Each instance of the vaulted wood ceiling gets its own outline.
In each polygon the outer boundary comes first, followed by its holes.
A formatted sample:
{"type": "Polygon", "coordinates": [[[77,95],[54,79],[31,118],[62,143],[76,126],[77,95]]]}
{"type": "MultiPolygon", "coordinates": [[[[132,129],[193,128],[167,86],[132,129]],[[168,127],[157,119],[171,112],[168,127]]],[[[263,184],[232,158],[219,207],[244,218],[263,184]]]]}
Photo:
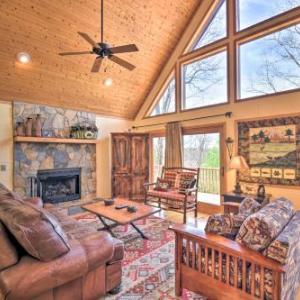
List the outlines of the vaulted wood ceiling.
{"type": "Polygon", "coordinates": [[[131,72],[110,62],[105,61],[106,71],[94,74],[90,72],[95,56],[60,57],[58,53],[64,51],[91,50],[89,45],[78,35],[77,31],[87,32],[92,37],[99,41],[100,32],[100,0],[0,0],[0,100],[20,100],[57,106],[92,111],[107,115],[129,118],[134,118],[164,64],[172,52],[200,1],[196,0],[108,0],[104,1],[105,13],[105,23],[104,38],[112,46],[133,43],[137,44],[140,52],[129,54],[120,54],[121,57],[136,65],[136,69],[131,72]],[[16,62],[16,53],[26,51],[32,55],[32,62],[28,65],[21,65],[16,62]],[[108,88],[103,85],[102,80],[107,77],[112,77],[114,82],[112,86],[108,88]]]}

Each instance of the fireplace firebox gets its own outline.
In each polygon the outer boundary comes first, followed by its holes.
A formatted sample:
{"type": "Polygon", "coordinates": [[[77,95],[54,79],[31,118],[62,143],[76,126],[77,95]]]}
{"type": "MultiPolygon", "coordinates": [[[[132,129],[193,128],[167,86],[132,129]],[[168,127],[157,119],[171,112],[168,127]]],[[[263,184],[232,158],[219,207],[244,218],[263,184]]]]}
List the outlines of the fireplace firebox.
{"type": "Polygon", "coordinates": [[[57,203],[69,201],[76,200],[81,198],[81,168],[66,168],[62,169],[40,170],[37,173],[37,195],[42,198],[43,202],[48,203],[57,203]]]}

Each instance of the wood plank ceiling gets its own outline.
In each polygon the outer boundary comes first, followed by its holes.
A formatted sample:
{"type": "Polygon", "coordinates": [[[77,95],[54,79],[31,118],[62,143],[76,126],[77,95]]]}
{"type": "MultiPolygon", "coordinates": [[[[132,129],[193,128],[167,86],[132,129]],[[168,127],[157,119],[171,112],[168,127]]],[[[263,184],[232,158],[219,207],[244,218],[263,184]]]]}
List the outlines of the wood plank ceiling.
{"type": "Polygon", "coordinates": [[[108,0],[104,1],[105,13],[104,22],[105,26],[104,39],[112,46],[134,43],[139,47],[140,52],[128,54],[120,54],[121,57],[136,65],[136,69],[131,72],[105,60],[106,71],[94,74],[90,72],[95,56],[60,57],[58,53],[64,51],[90,50],[89,45],[78,35],[77,31],[87,32],[93,38],[100,41],[100,0],[0,0],[0,100],[20,100],[82,110],[93,111],[101,114],[133,119],[138,111],[160,71],[170,55],[198,5],[200,0],[108,0]],[[16,53],[26,50],[32,57],[32,62],[28,65],[21,65],[16,62],[16,53]],[[114,84],[108,88],[103,86],[103,79],[111,76],[114,84]]]}

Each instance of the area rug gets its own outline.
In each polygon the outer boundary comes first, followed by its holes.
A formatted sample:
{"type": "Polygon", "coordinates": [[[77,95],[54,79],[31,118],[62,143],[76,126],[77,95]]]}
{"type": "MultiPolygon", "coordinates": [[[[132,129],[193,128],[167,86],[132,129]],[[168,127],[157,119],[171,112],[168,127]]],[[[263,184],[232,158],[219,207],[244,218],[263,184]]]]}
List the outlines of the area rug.
{"type": "MultiPolygon", "coordinates": [[[[187,300],[205,300],[206,298],[186,290],[184,290],[181,298],[175,297],[175,283],[174,252],[175,244],[174,237],[174,233],[168,229],[170,222],[153,216],[136,222],[135,223],[146,235],[149,239],[147,240],[140,238],[135,230],[130,225],[114,227],[113,231],[117,237],[121,239],[125,242],[125,256],[123,262],[123,267],[122,290],[118,295],[108,295],[98,300],[137,300],[141,299],[152,300],[180,299],[187,300]]],[[[91,226],[97,226],[97,228],[102,226],[100,222],[94,214],[86,212],[72,215],[77,221],[87,223],[91,226]]]]}

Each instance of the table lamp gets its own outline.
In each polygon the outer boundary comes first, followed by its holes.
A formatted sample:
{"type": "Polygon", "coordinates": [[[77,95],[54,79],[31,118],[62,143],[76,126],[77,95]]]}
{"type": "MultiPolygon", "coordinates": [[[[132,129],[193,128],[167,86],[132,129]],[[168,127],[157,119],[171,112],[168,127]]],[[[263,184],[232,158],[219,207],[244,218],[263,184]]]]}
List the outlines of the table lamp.
{"type": "MultiPolygon", "coordinates": [[[[234,169],[238,171],[246,170],[250,168],[249,167],[244,157],[242,156],[234,156],[231,160],[229,166],[230,169],[234,169]]],[[[240,184],[238,179],[238,175],[237,174],[236,184],[233,192],[237,194],[241,194],[242,192],[240,184]]]]}

